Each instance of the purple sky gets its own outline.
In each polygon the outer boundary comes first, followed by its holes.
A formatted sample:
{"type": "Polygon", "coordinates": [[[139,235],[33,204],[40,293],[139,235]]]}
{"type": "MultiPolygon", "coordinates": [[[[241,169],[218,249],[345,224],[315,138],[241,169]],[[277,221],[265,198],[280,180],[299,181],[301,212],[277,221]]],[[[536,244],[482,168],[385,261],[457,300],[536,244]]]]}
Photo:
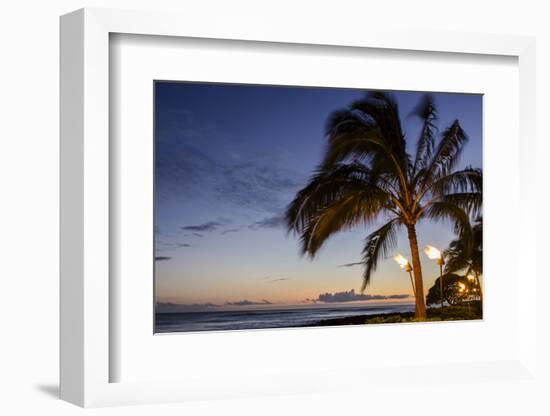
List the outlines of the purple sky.
{"type": "MultiPolygon", "coordinates": [[[[287,234],[280,220],[285,208],[297,191],[303,187],[321,159],[325,145],[324,128],[327,117],[332,111],[344,107],[365,94],[364,90],[320,88],[157,82],[155,86],[156,242],[155,282],[157,302],[171,302],[188,305],[190,310],[243,307],[266,307],[302,305],[326,293],[339,295],[320,299],[365,300],[357,297],[361,281],[361,267],[340,267],[360,260],[364,237],[376,227],[360,228],[334,236],[313,261],[300,257],[297,238],[287,234]]],[[[434,94],[439,113],[439,126],[441,131],[457,117],[470,138],[459,166],[482,167],[482,95],[438,93],[434,94]]],[[[412,294],[408,276],[389,258],[378,267],[366,294],[380,296],[412,294]]],[[[420,126],[418,119],[407,117],[419,99],[420,92],[395,92],[410,153],[414,149],[420,126]]],[[[450,224],[425,222],[418,226],[419,246],[429,244],[444,248],[453,237],[450,224]]],[[[432,285],[437,273],[434,262],[422,257],[426,291],[432,285]]],[[[410,258],[407,239],[401,230],[396,251],[410,258]]]]}

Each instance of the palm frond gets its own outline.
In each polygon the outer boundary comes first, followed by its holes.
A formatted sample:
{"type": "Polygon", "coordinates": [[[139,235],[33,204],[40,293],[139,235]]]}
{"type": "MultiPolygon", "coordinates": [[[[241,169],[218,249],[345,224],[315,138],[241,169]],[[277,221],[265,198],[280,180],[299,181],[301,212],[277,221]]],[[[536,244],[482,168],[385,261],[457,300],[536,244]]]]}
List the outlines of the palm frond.
{"type": "Polygon", "coordinates": [[[307,225],[310,219],[316,216],[321,210],[326,208],[346,194],[366,191],[374,186],[376,192],[382,191],[376,185],[375,176],[369,168],[359,163],[347,164],[342,163],[335,166],[331,169],[326,170],[320,167],[312,177],[307,186],[297,193],[294,199],[287,208],[286,213],[286,220],[289,231],[302,232],[307,225]]]}
{"type": "Polygon", "coordinates": [[[467,244],[463,237],[452,241],[449,246],[444,252],[445,266],[445,272],[448,273],[456,272],[464,269],[470,266],[469,257],[470,257],[469,253],[466,248],[467,244]]]}
{"type": "Polygon", "coordinates": [[[423,187],[427,186],[438,179],[449,174],[455,166],[464,147],[468,140],[468,137],[460,125],[459,121],[455,120],[442,134],[442,138],[438,144],[425,172],[423,180],[423,187]]]}
{"type": "Polygon", "coordinates": [[[399,109],[396,101],[392,94],[380,91],[373,91],[368,93],[365,97],[353,103],[351,107],[354,110],[359,111],[365,121],[372,123],[379,128],[382,139],[387,148],[395,155],[400,164],[402,169],[406,172],[410,162],[409,157],[406,151],[406,146],[399,116],[399,109]]]}
{"type": "Polygon", "coordinates": [[[459,193],[454,193],[446,194],[440,197],[439,201],[450,204],[456,206],[460,208],[467,214],[471,217],[475,217],[481,214],[482,206],[482,192],[461,192],[459,193]]]}
{"type": "Polygon", "coordinates": [[[320,171],[312,179],[309,185],[301,191],[287,208],[286,219],[288,229],[300,235],[302,253],[313,257],[331,235],[341,230],[350,228],[360,223],[368,224],[385,208],[390,208],[389,194],[377,185],[369,169],[359,164],[342,164],[329,171],[320,171]]]}
{"type": "Polygon", "coordinates": [[[466,236],[470,238],[472,231],[467,213],[459,206],[448,201],[433,201],[426,206],[423,212],[423,216],[436,221],[451,221],[454,226],[454,233],[466,236]]]}
{"type": "Polygon", "coordinates": [[[368,224],[376,218],[380,210],[380,206],[385,202],[383,198],[370,195],[355,193],[346,196],[320,211],[318,215],[309,223],[307,228],[301,233],[302,253],[308,255],[313,258],[325,242],[334,234],[340,231],[348,230],[359,224],[368,224]]]}
{"type": "Polygon", "coordinates": [[[461,234],[449,244],[449,247],[444,251],[445,259],[445,270],[448,272],[456,272],[462,270],[466,270],[466,275],[471,272],[482,273],[483,244],[482,231],[482,218],[478,217],[473,225],[471,225],[471,233],[461,234]]]}
{"type": "Polygon", "coordinates": [[[348,161],[359,161],[367,165],[374,171],[385,174],[401,175],[401,186],[405,186],[407,172],[409,164],[409,159],[402,134],[397,105],[392,96],[381,92],[371,92],[361,99],[355,102],[348,108],[334,112],[330,117],[326,127],[326,132],[328,139],[328,144],[322,166],[327,169],[338,163],[348,161]]]}
{"type": "Polygon", "coordinates": [[[441,177],[433,182],[429,187],[430,192],[435,195],[443,195],[455,192],[475,192],[482,193],[482,169],[467,167],[465,169],[453,172],[441,177]]]}
{"type": "Polygon", "coordinates": [[[362,253],[364,266],[363,281],[361,292],[364,292],[365,288],[370,284],[372,272],[376,270],[379,260],[383,259],[395,246],[397,242],[397,227],[401,222],[399,218],[394,218],[372,233],[365,239],[365,245],[362,253]]]}
{"type": "Polygon", "coordinates": [[[377,125],[371,120],[366,119],[359,111],[348,109],[334,111],[330,116],[325,128],[328,139],[328,146],[326,150],[324,159],[321,165],[324,169],[329,169],[335,164],[346,160],[366,162],[373,158],[381,149],[372,141],[382,141],[381,132],[377,125]]]}
{"type": "Polygon", "coordinates": [[[418,139],[415,159],[412,171],[413,176],[421,169],[425,168],[433,153],[435,137],[437,133],[437,128],[436,124],[437,118],[437,112],[433,97],[431,94],[424,94],[419,103],[411,113],[410,116],[416,116],[422,120],[422,128],[418,139]]]}

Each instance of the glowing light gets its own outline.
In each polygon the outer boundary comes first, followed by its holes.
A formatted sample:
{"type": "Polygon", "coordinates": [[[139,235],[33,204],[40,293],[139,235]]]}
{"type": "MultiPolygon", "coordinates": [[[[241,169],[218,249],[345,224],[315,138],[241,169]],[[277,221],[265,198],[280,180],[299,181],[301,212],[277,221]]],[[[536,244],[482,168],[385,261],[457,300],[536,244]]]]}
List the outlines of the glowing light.
{"type": "Polygon", "coordinates": [[[442,257],[441,251],[434,247],[430,245],[427,245],[424,250],[425,254],[432,260],[441,259],[442,257]]]}
{"type": "Polygon", "coordinates": [[[464,292],[466,288],[466,285],[463,283],[459,283],[459,288],[460,292],[464,292]]]}
{"type": "Polygon", "coordinates": [[[475,280],[475,276],[471,274],[468,274],[467,277],[469,281],[473,281],[475,280]]]}
{"type": "Polygon", "coordinates": [[[409,265],[409,261],[403,256],[400,254],[397,255],[392,258],[398,263],[400,268],[402,269],[406,269],[409,265]]]}

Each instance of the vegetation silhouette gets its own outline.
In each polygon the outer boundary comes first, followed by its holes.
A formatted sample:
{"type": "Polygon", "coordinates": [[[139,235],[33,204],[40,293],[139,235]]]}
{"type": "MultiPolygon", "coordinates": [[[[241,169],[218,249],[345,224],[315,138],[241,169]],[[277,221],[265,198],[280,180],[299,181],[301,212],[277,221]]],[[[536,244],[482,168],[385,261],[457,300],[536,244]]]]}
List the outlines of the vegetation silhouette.
{"type": "MultiPolygon", "coordinates": [[[[443,274],[443,301],[452,306],[458,305],[465,301],[472,300],[479,297],[479,287],[476,281],[468,279],[466,276],[461,276],[453,273],[443,274]]],[[[430,288],[426,297],[426,304],[431,305],[441,302],[440,278],[437,278],[432,287],[430,288]]]]}
{"type": "Polygon", "coordinates": [[[482,300],[482,287],[479,279],[483,272],[483,220],[481,215],[476,218],[474,223],[471,227],[471,233],[462,234],[450,243],[448,248],[444,251],[445,262],[445,273],[452,273],[464,270],[466,276],[470,275],[473,276],[479,289],[480,300],[482,300]]]}
{"type": "Polygon", "coordinates": [[[349,107],[336,111],[329,117],[326,128],[328,143],[323,160],[305,187],[300,190],[287,208],[286,219],[287,229],[300,237],[302,253],[314,258],[322,246],[333,234],[362,224],[371,226],[383,218],[385,223],[367,236],[362,250],[363,280],[362,291],[370,284],[372,275],[378,264],[395,247],[398,227],[406,227],[411,252],[415,287],[416,319],[426,319],[426,311],[416,226],[420,220],[451,220],[455,233],[469,239],[472,232],[468,218],[480,215],[482,200],[482,171],[475,168],[455,169],[459,157],[468,139],[458,120],[454,120],[440,135],[437,126],[437,112],[433,97],[427,93],[423,96],[410,116],[418,117],[423,124],[416,145],[416,150],[412,156],[407,151],[397,103],[390,93],[376,91],[353,103],[349,107]]]}

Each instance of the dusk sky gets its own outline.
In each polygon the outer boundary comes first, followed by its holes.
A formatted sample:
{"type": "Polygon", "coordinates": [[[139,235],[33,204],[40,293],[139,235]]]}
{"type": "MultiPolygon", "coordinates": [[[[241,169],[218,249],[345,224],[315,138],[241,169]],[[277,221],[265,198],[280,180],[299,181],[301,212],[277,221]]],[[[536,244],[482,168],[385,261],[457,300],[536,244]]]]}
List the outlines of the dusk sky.
{"type": "MultiPolygon", "coordinates": [[[[286,231],[282,219],[286,207],[308,180],[321,160],[326,145],[325,124],[330,112],[347,106],[365,94],[365,90],[157,82],[155,86],[155,138],[156,146],[155,279],[156,301],[183,304],[182,310],[202,310],[247,307],[290,307],[294,305],[316,305],[357,300],[362,281],[362,266],[342,266],[360,261],[365,237],[376,228],[376,224],[337,234],[327,242],[315,259],[300,256],[298,238],[286,231]]],[[[458,167],[482,167],[482,95],[439,94],[434,94],[439,116],[439,127],[441,131],[458,118],[470,139],[458,167]]],[[[365,294],[382,296],[413,295],[408,275],[389,257],[379,265],[365,294]]],[[[395,92],[409,151],[413,154],[420,127],[419,120],[408,116],[417,103],[422,93],[395,92]]],[[[420,250],[428,243],[442,249],[454,238],[451,224],[423,221],[417,228],[420,250]]],[[[421,253],[425,291],[431,287],[438,273],[436,264],[421,253]]],[[[395,252],[411,258],[405,229],[401,228],[395,252]]]]}

